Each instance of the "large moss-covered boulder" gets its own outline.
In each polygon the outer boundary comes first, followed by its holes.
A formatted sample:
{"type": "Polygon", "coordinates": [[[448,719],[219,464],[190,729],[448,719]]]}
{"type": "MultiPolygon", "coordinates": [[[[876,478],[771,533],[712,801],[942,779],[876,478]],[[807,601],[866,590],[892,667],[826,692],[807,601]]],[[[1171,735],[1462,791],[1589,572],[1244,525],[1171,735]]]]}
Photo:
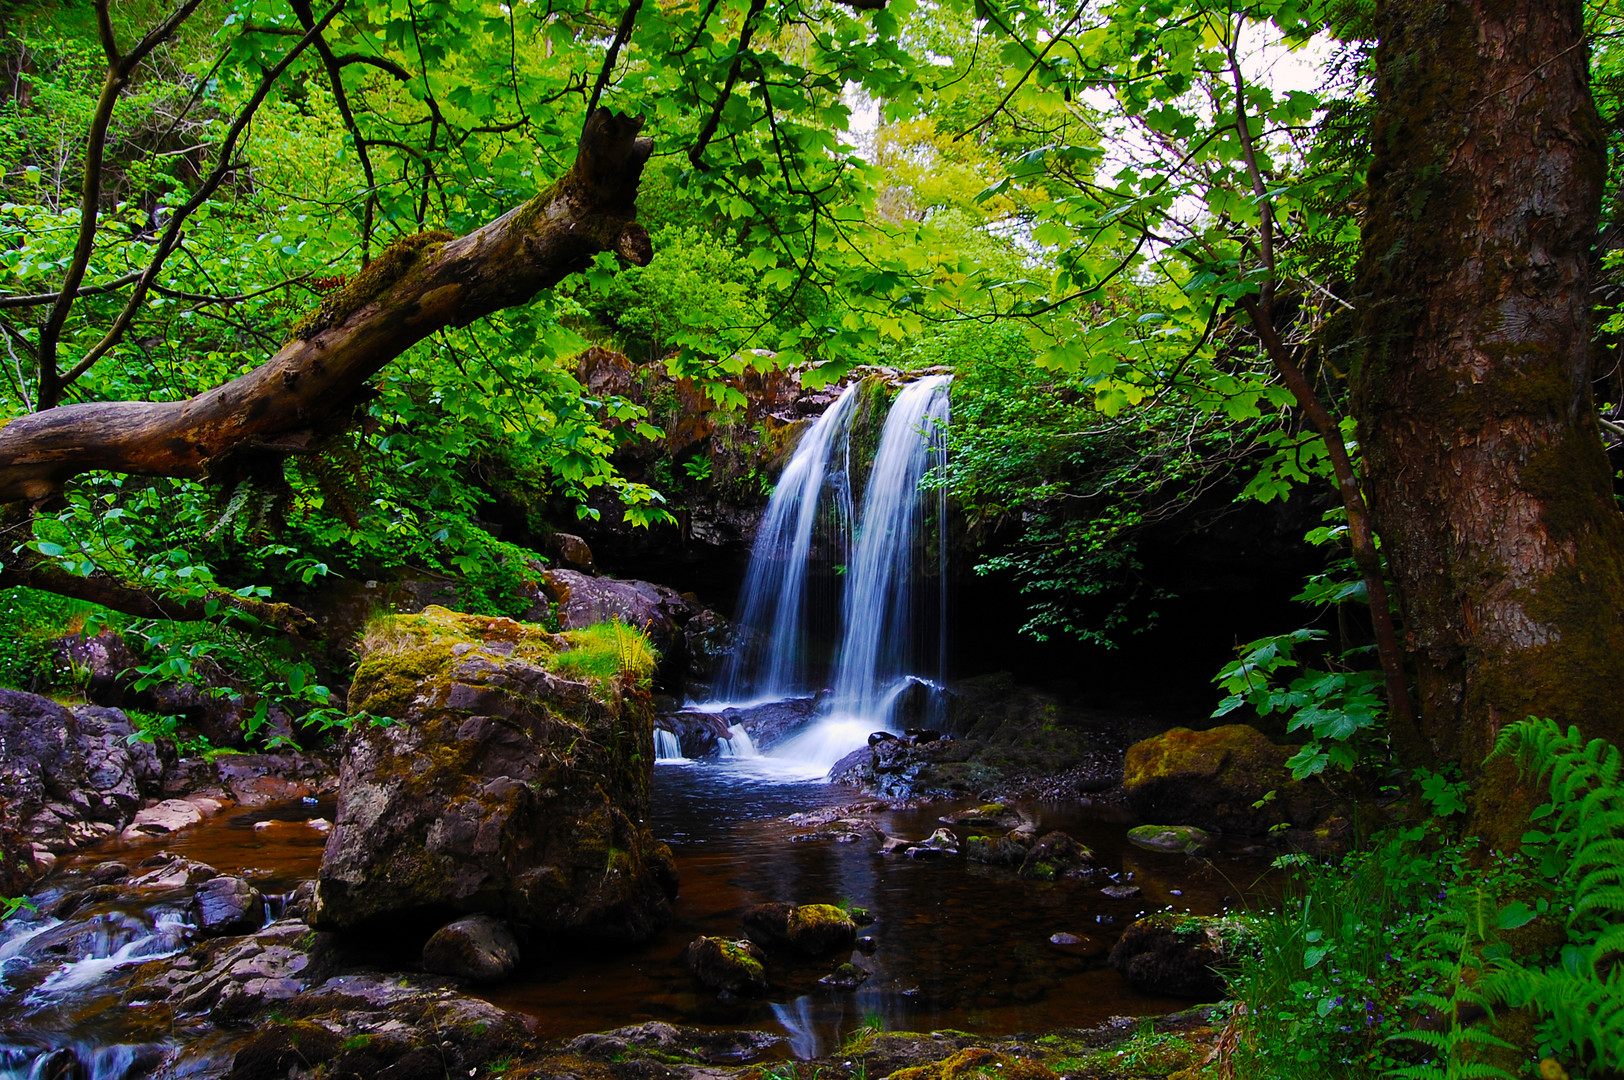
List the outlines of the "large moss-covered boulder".
{"type": "MultiPolygon", "coordinates": [[[[651,698],[641,686],[652,660],[637,640],[606,640],[590,631],[555,636],[536,626],[429,607],[417,615],[388,617],[370,627],[349,699],[356,720],[345,738],[337,810],[318,878],[312,923],[337,930],[446,913],[489,913],[541,937],[635,941],[645,939],[667,920],[676,877],[669,849],[656,841],[646,824],[653,757],[651,698]]],[[[606,636],[634,633],[617,626],[606,636]]]]}
{"type": "Polygon", "coordinates": [[[1126,753],[1123,785],[1128,802],[1141,819],[1157,823],[1188,824],[1222,832],[1249,835],[1263,834],[1282,822],[1307,827],[1322,818],[1331,799],[1318,781],[1295,782],[1285,763],[1294,750],[1270,742],[1262,733],[1247,725],[1232,724],[1201,731],[1177,728],[1134,744],[1126,753]]]}

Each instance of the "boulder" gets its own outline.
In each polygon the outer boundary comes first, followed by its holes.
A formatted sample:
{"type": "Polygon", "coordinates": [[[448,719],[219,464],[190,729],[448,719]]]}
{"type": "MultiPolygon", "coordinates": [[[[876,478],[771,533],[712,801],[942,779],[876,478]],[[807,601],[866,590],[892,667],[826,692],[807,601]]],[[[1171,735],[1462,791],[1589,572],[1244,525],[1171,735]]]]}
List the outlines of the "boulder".
{"type": "Polygon", "coordinates": [[[851,947],[857,935],[857,925],[841,908],[826,904],[796,905],[779,902],[760,904],[746,912],[743,918],[746,933],[753,942],[770,947],[788,947],[808,955],[826,955],[838,949],[851,947]]]}
{"type": "Polygon", "coordinates": [[[1221,1000],[1228,984],[1224,973],[1234,969],[1242,955],[1253,948],[1253,936],[1245,924],[1233,919],[1164,913],[1143,918],[1130,925],[1111,952],[1108,961],[1134,987],[1147,993],[1205,1001],[1221,1000]]]}
{"type": "Polygon", "coordinates": [[[246,936],[218,938],[203,942],[189,951],[185,965],[159,959],[143,965],[133,974],[129,1003],[162,1002],[177,1015],[207,1014],[217,1021],[241,1021],[268,1004],[289,1001],[313,983],[325,978],[335,964],[332,937],[314,933],[307,924],[287,919],[246,936]]]}
{"type": "Polygon", "coordinates": [[[844,991],[854,991],[871,976],[871,972],[853,963],[847,962],[839,965],[829,974],[818,980],[820,984],[844,991]]]}
{"type": "Polygon", "coordinates": [[[615,618],[646,633],[661,659],[656,686],[675,692],[681,689],[687,679],[690,660],[686,628],[697,616],[706,615],[705,622],[694,630],[697,637],[715,633],[725,621],[693,599],[665,586],[645,581],[595,576],[575,570],[550,568],[542,573],[540,594],[555,605],[558,624],[562,630],[580,629],[615,618]]]}
{"type": "Polygon", "coordinates": [[[519,945],[509,927],[499,920],[486,915],[474,915],[454,921],[441,928],[425,944],[422,955],[424,969],[430,972],[466,979],[478,983],[495,983],[506,979],[516,968],[520,959],[519,945]]]}
{"type": "Polygon", "coordinates": [[[1211,836],[1203,830],[1190,826],[1141,825],[1130,829],[1127,834],[1127,840],[1136,846],[1148,850],[1195,855],[1205,850],[1211,842],[1211,836]]]}
{"type": "Polygon", "coordinates": [[[590,546],[582,537],[570,533],[555,532],[548,539],[548,552],[561,563],[574,570],[589,574],[596,573],[596,565],[590,546]]]}
{"type": "Polygon", "coordinates": [[[311,919],[322,928],[347,929],[403,917],[428,917],[437,912],[488,913],[541,934],[624,942],[643,941],[668,920],[675,889],[675,862],[647,826],[653,756],[651,698],[624,676],[589,684],[564,678],[547,667],[568,642],[538,627],[431,607],[420,614],[383,619],[370,630],[349,698],[352,711],[375,719],[355,723],[343,739],[337,810],[323,857],[311,919]]]}
{"type": "Polygon", "coordinates": [[[1038,839],[1024,857],[1019,870],[1020,877],[1034,880],[1049,881],[1068,879],[1089,879],[1100,872],[1098,862],[1093,852],[1063,831],[1053,831],[1038,839]]]}
{"type": "Polygon", "coordinates": [[[1229,724],[1199,732],[1179,727],[1135,744],[1127,750],[1123,785],[1127,801],[1142,820],[1196,825],[1231,833],[1259,835],[1284,822],[1303,827],[1323,818],[1331,799],[1319,781],[1294,781],[1285,763],[1293,749],[1272,744],[1262,733],[1247,725],[1229,724]]]}
{"type": "Polygon", "coordinates": [[[194,902],[197,910],[196,925],[199,933],[206,936],[241,935],[262,929],[265,921],[265,908],[263,896],[243,878],[234,876],[217,876],[206,881],[198,888],[194,902]]]}
{"type": "Polygon", "coordinates": [[[143,795],[155,790],[162,770],[152,746],[129,740],[134,730],[122,712],[86,706],[74,712],[42,696],[0,688],[0,880],[5,892],[15,892],[44,867],[36,853],[61,853],[121,831],[141,804],[143,795]]]}
{"type": "Polygon", "coordinates": [[[764,953],[756,944],[747,940],[732,941],[720,938],[702,936],[689,943],[684,955],[685,962],[700,983],[711,989],[736,996],[759,996],[766,992],[768,985],[763,965],[764,953]]]}

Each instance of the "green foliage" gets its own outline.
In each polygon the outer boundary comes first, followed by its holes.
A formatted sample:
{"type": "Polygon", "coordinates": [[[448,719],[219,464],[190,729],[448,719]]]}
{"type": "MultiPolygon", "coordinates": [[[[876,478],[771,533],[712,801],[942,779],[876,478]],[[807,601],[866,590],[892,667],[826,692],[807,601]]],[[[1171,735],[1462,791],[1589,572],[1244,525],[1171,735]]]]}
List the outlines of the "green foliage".
{"type": "MultiPolygon", "coordinates": [[[[1212,715],[1220,718],[1246,705],[1263,717],[1276,713],[1288,716],[1287,732],[1307,732],[1308,740],[1287,762],[1297,780],[1321,773],[1331,766],[1351,771],[1359,761],[1361,744],[1376,730],[1384,711],[1381,672],[1365,669],[1306,670],[1288,683],[1281,683],[1282,674],[1304,666],[1295,654],[1299,646],[1325,639],[1325,631],[1301,629],[1260,639],[1239,647],[1237,659],[1224,667],[1214,678],[1228,693],[1212,715]]],[[[1343,661],[1365,657],[1369,649],[1355,649],[1344,655],[1343,661]]]]}
{"type": "Polygon", "coordinates": [[[640,687],[648,685],[660,657],[644,632],[616,618],[578,630],[566,631],[563,635],[570,648],[558,654],[551,664],[557,671],[580,678],[586,678],[605,685],[618,678],[640,687]]]}
{"type": "Polygon", "coordinates": [[[0,591],[0,685],[36,692],[72,689],[77,673],[57,661],[54,645],[61,637],[80,631],[95,611],[91,605],[35,590],[18,588],[0,591]]]}
{"type": "MultiPolygon", "coordinates": [[[[1517,1008],[1531,1007],[1543,1016],[1540,1052],[1602,1073],[1624,1071],[1624,752],[1602,739],[1584,741],[1577,726],[1562,730],[1555,722],[1532,718],[1503,728],[1492,757],[1511,756],[1534,778],[1549,782],[1550,801],[1536,808],[1531,816],[1535,827],[1523,837],[1525,850],[1534,859],[1557,901],[1537,914],[1540,918],[1566,911],[1566,939],[1553,956],[1532,962],[1522,956],[1501,956],[1481,984],[1482,995],[1517,1008]]],[[[1530,921],[1536,914],[1525,906],[1513,916],[1530,921]]]]}

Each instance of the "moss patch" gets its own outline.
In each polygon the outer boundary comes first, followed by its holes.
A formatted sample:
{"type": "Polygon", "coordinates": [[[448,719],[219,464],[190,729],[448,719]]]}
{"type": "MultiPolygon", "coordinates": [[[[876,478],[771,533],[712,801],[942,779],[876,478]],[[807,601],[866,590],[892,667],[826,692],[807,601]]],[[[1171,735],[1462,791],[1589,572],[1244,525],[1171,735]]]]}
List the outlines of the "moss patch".
{"type": "Polygon", "coordinates": [[[316,310],[305,317],[293,329],[291,340],[307,340],[326,329],[342,323],[350,316],[376,300],[405,277],[454,236],[446,231],[427,231],[402,238],[385,250],[344,287],[326,298],[316,310]]]}

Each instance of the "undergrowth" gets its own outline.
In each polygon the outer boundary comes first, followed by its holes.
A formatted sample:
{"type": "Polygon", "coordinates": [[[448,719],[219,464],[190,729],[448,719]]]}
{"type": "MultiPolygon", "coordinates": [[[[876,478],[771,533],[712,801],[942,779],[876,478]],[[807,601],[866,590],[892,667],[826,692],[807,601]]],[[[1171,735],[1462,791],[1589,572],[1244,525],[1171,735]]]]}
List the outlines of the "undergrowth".
{"type": "Polygon", "coordinates": [[[562,673],[606,684],[618,676],[625,678],[640,687],[647,686],[660,657],[643,631],[616,618],[562,634],[571,647],[553,659],[552,666],[562,673]]]}
{"type": "Polygon", "coordinates": [[[1232,990],[1246,1017],[1231,1063],[1235,1075],[1298,1080],[1383,1076],[1411,1080],[1470,1080],[1527,1076],[1600,1080],[1624,1071],[1624,759],[1618,748],[1532,718],[1504,729],[1495,752],[1549,783],[1550,801],[1535,810],[1520,852],[1483,852],[1475,839],[1456,835],[1464,806],[1458,784],[1423,784],[1433,812],[1427,823],[1392,829],[1334,867],[1293,855],[1280,860],[1296,873],[1281,909],[1257,921],[1258,954],[1245,959],[1232,990]]]}

